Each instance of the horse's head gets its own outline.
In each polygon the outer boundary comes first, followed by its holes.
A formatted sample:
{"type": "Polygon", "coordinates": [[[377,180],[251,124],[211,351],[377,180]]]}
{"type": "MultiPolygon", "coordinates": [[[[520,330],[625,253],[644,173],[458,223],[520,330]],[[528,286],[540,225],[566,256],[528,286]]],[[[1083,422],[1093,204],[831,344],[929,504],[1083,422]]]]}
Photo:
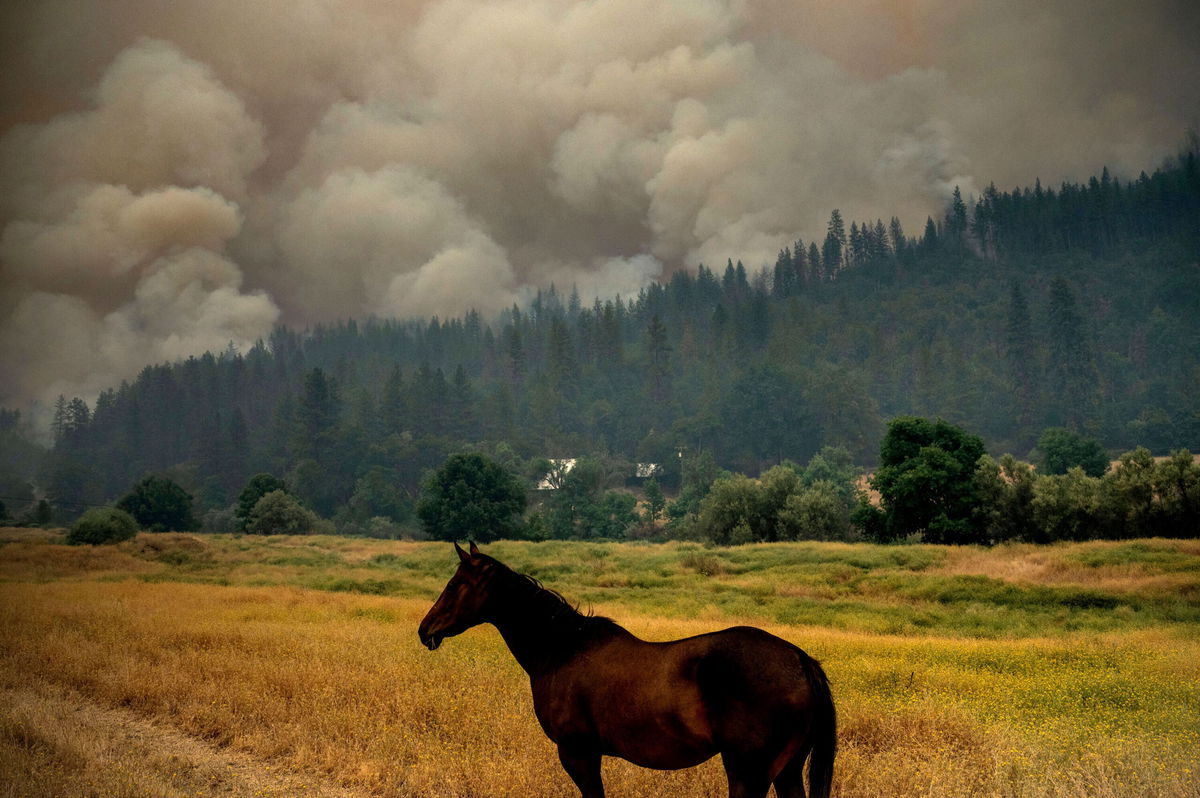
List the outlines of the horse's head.
{"type": "Polygon", "coordinates": [[[436,649],[444,638],[457,635],[484,621],[483,613],[488,597],[487,580],[493,571],[494,560],[480,553],[475,543],[471,542],[469,552],[465,551],[455,542],[454,546],[460,560],[457,570],[446,585],[441,594],[420,624],[418,632],[421,642],[431,650],[436,649]]]}

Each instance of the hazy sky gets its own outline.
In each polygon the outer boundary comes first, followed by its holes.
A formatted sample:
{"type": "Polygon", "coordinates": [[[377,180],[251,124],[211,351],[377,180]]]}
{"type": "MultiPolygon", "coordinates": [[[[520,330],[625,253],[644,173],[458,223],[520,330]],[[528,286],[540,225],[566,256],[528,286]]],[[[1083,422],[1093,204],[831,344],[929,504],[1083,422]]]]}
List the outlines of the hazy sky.
{"type": "Polygon", "coordinates": [[[1097,0],[589,0],[9,0],[0,14],[0,406],[74,393],[88,397],[152,363],[255,341],[280,321],[298,325],[347,317],[457,315],[472,306],[489,315],[551,281],[584,294],[634,293],[648,280],[702,262],[719,267],[731,256],[756,269],[798,236],[819,237],[832,207],[851,221],[896,215],[915,233],[952,191],[1085,178],[1107,164],[1118,176],[1153,170],[1200,120],[1200,3],[1097,0]]]}

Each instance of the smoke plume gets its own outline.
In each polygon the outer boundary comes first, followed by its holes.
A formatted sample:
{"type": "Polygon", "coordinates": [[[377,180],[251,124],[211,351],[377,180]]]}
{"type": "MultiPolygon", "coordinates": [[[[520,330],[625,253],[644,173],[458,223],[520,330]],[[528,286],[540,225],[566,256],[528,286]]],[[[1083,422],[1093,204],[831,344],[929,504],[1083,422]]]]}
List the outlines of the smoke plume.
{"type": "Polygon", "coordinates": [[[627,294],[675,270],[739,259],[757,269],[798,236],[818,239],[834,206],[848,219],[900,218],[913,233],[958,185],[968,197],[993,180],[1002,186],[1083,178],[1105,165],[1124,177],[1155,166],[1200,118],[1200,7],[1189,0],[1005,0],[663,0],[260,0],[17,1],[0,13],[0,256],[0,404],[99,391],[153,362],[251,343],[278,322],[303,324],[371,314],[402,317],[499,311],[552,281],[583,296],[627,294]]]}

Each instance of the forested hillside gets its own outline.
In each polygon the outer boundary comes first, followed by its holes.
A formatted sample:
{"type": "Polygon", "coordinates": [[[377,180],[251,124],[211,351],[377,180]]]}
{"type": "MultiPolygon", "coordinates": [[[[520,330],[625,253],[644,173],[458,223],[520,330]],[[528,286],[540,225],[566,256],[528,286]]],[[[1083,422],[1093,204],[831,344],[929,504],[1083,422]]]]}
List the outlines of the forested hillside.
{"type": "MultiPolygon", "coordinates": [[[[193,491],[202,509],[229,506],[252,473],[280,475],[320,515],[407,517],[425,471],[468,445],[510,461],[602,454],[616,461],[664,463],[668,482],[677,474],[681,453],[710,452],[719,466],[754,474],[784,459],[803,462],[824,446],[843,446],[860,465],[874,466],[886,421],[901,414],[944,418],[981,436],[990,452],[1026,456],[1045,427],[1062,426],[1085,432],[1116,453],[1142,444],[1155,453],[1200,445],[1200,173],[1194,149],[1153,173],[1125,183],[1103,174],[1084,183],[1000,191],[990,185],[978,199],[956,196],[944,215],[913,236],[896,219],[847,222],[834,210],[824,239],[794,242],[771,264],[707,264],[681,270],[636,296],[593,301],[564,286],[548,286],[526,307],[515,307],[500,319],[356,320],[301,331],[282,328],[247,352],[228,351],[146,368],[136,380],[104,392],[94,404],[63,396],[54,412],[53,448],[36,474],[25,473],[29,460],[5,457],[4,496],[33,496],[29,483],[66,514],[118,497],[146,473],[166,472],[193,491]]],[[[5,413],[3,435],[15,435],[16,414],[5,413]]]]}

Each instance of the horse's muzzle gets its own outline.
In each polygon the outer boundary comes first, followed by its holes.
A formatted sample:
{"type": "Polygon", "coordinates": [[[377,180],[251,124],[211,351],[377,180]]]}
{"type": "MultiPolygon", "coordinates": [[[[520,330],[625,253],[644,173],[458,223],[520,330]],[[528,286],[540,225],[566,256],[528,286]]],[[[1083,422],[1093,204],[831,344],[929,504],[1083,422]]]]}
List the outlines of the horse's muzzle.
{"type": "Polygon", "coordinates": [[[444,637],[443,635],[435,633],[429,633],[425,628],[421,628],[418,633],[421,643],[431,651],[439,647],[444,637]]]}

